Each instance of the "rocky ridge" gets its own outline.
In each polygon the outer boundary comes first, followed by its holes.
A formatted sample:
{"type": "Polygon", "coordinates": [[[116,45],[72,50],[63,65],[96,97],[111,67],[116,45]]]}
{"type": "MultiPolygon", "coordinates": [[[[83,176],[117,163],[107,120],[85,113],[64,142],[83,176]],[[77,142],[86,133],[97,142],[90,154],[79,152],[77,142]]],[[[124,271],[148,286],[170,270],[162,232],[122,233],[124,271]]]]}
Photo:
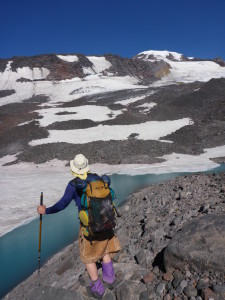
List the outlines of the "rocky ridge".
{"type": "MultiPolygon", "coordinates": [[[[225,173],[219,174],[199,174],[182,176],[160,184],[153,185],[132,195],[119,210],[122,216],[118,220],[118,224],[116,232],[122,243],[123,248],[114,258],[116,277],[115,287],[111,291],[107,289],[103,299],[126,300],[130,299],[179,300],[192,300],[225,299],[225,280],[224,273],[215,266],[205,264],[203,269],[202,263],[206,254],[213,259],[223,259],[223,252],[211,243],[209,248],[204,247],[204,253],[200,251],[194,254],[186,261],[180,262],[179,266],[173,267],[173,260],[168,267],[166,262],[167,252],[173,242],[179,236],[180,245],[185,244],[186,241],[181,231],[193,224],[207,223],[210,218],[211,221],[204,227],[205,241],[209,241],[208,236],[212,235],[213,226],[208,225],[213,221],[215,225],[218,218],[221,228],[225,225],[225,173]],[[202,262],[192,267],[192,261],[196,261],[196,257],[202,262]],[[214,250],[210,251],[212,245],[214,250]]],[[[88,275],[78,257],[78,246],[77,242],[57,254],[46,263],[41,270],[41,287],[37,287],[38,277],[37,272],[7,295],[4,299],[73,299],[89,299],[87,293],[88,275]]],[[[218,245],[220,242],[224,250],[224,231],[220,231],[218,245]]],[[[99,272],[101,277],[101,268],[99,272]]]]}
{"type": "MultiPolygon", "coordinates": [[[[40,55],[27,57],[13,57],[10,59],[0,59],[0,72],[4,72],[6,70],[8,62],[11,61],[10,67],[13,72],[17,72],[17,69],[27,67],[31,69],[38,68],[40,69],[45,68],[51,72],[46,77],[38,80],[45,80],[56,81],[70,79],[77,77],[82,79],[89,75],[84,72],[84,68],[89,68],[93,74],[98,73],[94,69],[94,64],[87,58],[89,57],[82,54],[72,54],[78,58],[77,61],[70,62],[62,59],[55,54],[44,54],[40,55]]],[[[110,76],[125,76],[130,75],[139,79],[143,83],[151,83],[160,78],[168,74],[170,68],[169,64],[163,61],[149,62],[134,58],[124,58],[117,55],[109,54],[98,57],[104,58],[110,62],[111,66],[99,74],[107,76],[109,72],[110,76]]],[[[21,77],[18,81],[22,81],[26,82],[25,78],[21,77]]],[[[34,81],[39,79],[28,79],[28,81],[34,81]]]]}

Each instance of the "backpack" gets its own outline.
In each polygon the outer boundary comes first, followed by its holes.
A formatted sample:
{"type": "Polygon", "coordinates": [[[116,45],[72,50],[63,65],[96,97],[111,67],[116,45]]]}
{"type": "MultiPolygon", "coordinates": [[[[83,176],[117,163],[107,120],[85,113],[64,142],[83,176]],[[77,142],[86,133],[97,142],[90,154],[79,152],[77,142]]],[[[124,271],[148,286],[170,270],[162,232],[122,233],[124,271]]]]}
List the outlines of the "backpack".
{"type": "Polygon", "coordinates": [[[83,210],[80,211],[79,216],[81,222],[82,230],[84,235],[87,239],[92,240],[99,239],[99,237],[116,226],[115,211],[113,203],[114,195],[113,189],[109,188],[108,184],[100,179],[91,182],[87,182],[87,187],[83,191],[81,198],[81,205],[83,210]]]}

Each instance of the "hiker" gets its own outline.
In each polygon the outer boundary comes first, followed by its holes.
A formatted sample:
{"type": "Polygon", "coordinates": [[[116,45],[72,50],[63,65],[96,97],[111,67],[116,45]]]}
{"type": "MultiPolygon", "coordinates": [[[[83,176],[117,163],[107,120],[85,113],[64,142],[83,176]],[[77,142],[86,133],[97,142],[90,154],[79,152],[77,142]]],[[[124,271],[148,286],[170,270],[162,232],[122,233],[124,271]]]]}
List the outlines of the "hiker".
{"type": "Polygon", "coordinates": [[[108,187],[110,184],[110,178],[106,175],[101,176],[90,172],[87,158],[81,154],[77,154],[74,159],[70,161],[70,169],[74,179],[69,182],[63,196],[57,203],[47,209],[45,205],[39,205],[37,209],[39,214],[51,214],[56,213],[66,208],[72,200],[75,200],[76,206],[77,204],[80,219],[79,244],[80,259],[85,265],[90,278],[91,279],[89,291],[91,295],[98,299],[101,299],[105,291],[104,285],[110,289],[112,289],[115,281],[115,275],[112,262],[112,257],[122,248],[118,239],[115,235],[113,228],[107,230],[96,234],[95,238],[90,240],[86,233],[87,229],[84,225],[86,221],[81,219],[85,216],[87,217],[84,210],[84,203],[82,206],[82,195],[89,182],[91,185],[95,182],[104,181],[104,185],[106,182],[108,187]],[[102,274],[103,284],[98,275],[96,263],[100,261],[102,262],[102,274]]]}

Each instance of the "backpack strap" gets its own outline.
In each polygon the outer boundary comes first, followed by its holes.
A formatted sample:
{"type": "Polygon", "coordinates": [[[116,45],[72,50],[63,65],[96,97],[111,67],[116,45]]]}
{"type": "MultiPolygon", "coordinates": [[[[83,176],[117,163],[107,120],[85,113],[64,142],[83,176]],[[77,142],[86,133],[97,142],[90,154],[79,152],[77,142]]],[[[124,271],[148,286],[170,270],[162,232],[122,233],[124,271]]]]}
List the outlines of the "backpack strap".
{"type": "Polygon", "coordinates": [[[91,186],[90,187],[91,193],[92,195],[92,186],[90,181],[87,181],[87,185],[91,186]]]}

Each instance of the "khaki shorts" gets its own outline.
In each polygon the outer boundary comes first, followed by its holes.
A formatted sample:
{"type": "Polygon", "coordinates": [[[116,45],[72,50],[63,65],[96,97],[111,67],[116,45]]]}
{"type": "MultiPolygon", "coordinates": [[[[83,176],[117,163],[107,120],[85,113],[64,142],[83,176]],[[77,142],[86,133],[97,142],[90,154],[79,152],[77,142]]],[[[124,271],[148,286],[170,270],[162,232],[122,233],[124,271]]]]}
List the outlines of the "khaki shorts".
{"type": "Polygon", "coordinates": [[[115,235],[110,239],[108,241],[108,239],[101,241],[93,241],[91,242],[86,239],[83,234],[81,229],[80,228],[79,237],[79,242],[80,258],[83,263],[93,263],[98,261],[102,259],[106,254],[110,254],[111,258],[119,251],[121,250],[121,245],[118,239],[115,235]]]}

